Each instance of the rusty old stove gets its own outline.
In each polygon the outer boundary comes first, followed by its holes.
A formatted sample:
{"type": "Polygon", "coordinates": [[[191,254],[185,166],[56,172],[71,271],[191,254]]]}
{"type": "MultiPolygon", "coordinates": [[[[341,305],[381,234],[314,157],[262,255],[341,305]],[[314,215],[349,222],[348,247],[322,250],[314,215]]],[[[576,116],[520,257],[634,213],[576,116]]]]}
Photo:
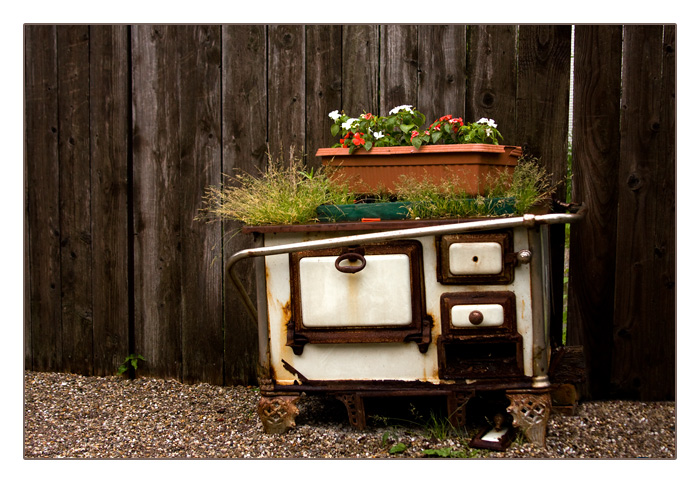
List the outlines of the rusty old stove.
{"type": "Polygon", "coordinates": [[[357,428],[366,427],[363,398],[391,396],[445,396],[451,424],[464,425],[467,400],[482,391],[502,391],[508,397],[514,425],[521,427],[531,442],[543,445],[551,404],[548,370],[551,351],[549,341],[550,284],[548,242],[550,224],[573,222],[584,214],[579,212],[467,221],[416,221],[320,224],[246,228],[256,234],[257,247],[239,252],[228,260],[227,271],[257,323],[259,336],[259,379],[261,394],[259,412],[266,432],[281,432],[292,426],[298,411],[295,404],[302,393],[322,392],[338,397],[347,407],[350,423],[357,428]],[[248,257],[257,257],[257,306],[250,300],[233,270],[236,262],[248,257]]]}

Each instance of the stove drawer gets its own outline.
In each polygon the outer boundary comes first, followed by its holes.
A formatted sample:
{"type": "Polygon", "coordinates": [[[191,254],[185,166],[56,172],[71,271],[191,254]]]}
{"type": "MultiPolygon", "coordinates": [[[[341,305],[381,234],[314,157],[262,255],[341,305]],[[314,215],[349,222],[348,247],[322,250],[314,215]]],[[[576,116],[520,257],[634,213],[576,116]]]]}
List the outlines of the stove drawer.
{"type": "Polygon", "coordinates": [[[511,230],[495,233],[490,233],[447,235],[441,236],[436,238],[438,263],[437,267],[437,280],[443,284],[509,284],[513,282],[516,259],[513,253],[513,235],[511,230]]]}
{"type": "Polygon", "coordinates": [[[515,309],[515,293],[507,291],[493,292],[463,292],[442,294],[440,302],[442,335],[437,340],[439,374],[442,379],[483,378],[523,375],[523,355],[522,338],[517,329],[515,309]]]}
{"type": "Polygon", "coordinates": [[[438,356],[439,378],[444,379],[470,379],[504,377],[515,377],[523,375],[522,354],[522,338],[517,335],[475,339],[459,339],[441,336],[438,339],[438,356]]]}
{"type": "Polygon", "coordinates": [[[446,293],[441,296],[440,303],[442,330],[442,334],[447,335],[476,336],[482,334],[512,334],[517,332],[515,316],[515,296],[513,292],[505,291],[495,292],[468,292],[446,293]]]}

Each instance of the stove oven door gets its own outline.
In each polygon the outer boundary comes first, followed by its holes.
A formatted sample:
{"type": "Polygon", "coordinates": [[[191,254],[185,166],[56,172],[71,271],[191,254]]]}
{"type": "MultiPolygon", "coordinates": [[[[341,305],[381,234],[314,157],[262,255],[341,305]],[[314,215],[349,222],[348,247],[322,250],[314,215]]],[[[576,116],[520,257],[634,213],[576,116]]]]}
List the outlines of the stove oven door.
{"type": "Polygon", "coordinates": [[[346,248],[324,249],[290,253],[290,268],[292,317],[287,326],[287,343],[298,356],[302,353],[305,344],[379,343],[415,342],[423,353],[429,346],[432,321],[426,314],[423,282],[422,247],[419,241],[410,240],[346,248]]]}

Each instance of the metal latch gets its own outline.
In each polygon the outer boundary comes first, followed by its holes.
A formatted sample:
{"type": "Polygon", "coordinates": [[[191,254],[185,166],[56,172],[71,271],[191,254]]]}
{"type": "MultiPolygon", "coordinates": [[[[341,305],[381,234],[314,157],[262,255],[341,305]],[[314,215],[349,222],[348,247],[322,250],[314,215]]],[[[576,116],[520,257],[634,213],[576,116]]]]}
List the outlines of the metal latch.
{"type": "Polygon", "coordinates": [[[514,263],[516,266],[522,264],[529,264],[532,259],[532,253],[529,249],[524,249],[514,253],[509,253],[505,255],[505,263],[514,263]]]}

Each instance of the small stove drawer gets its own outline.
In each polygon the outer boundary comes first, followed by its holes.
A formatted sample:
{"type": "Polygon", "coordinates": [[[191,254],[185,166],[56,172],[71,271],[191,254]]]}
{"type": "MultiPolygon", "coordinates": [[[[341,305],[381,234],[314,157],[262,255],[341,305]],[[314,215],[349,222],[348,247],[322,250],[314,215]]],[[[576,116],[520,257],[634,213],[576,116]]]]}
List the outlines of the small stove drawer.
{"type": "Polygon", "coordinates": [[[496,233],[490,233],[447,235],[441,236],[436,239],[438,260],[437,269],[437,280],[443,284],[459,284],[463,285],[484,284],[511,284],[514,278],[515,256],[513,252],[513,235],[511,231],[496,233]]]}
{"type": "Polygon", "coordinates": [[[447,293],[442,295],[440,300],[441,310],[442,332],[445,335],[477,336],[481,334],[504,334],[517,332],[515,321],[515,296],[513,292],[504,291],[496,292],[467,292],[447,293]]]}
{"type": "Polygon", "coordinates": [[[447,250],[448,254],[448,264],[450,273],[457,276],[484,275],[495,275],[500,274],[503,270],[503,248],[501,244],[497,242],[454,242],[449,245],[447,250]]]}
{"type": "Polygon", "coordinates": [[[523,357],[522,338],[517,329],[515,309],[515,293],[507,291],[471,292],[447,293],[441,296],[441,322],[442,334],[438,339],[438,360],[440,377],[449,379],[498,377],[503,376],[519,376],[523,374],[523,357]]]}
{"type": "Polygon", "coordinates": [[[463,305],[456,305],[451,308],[450,315],[450,321],[452,326],[456,328],[475,328],[498,327],[503,326],[505,319],[505,310],[503,306],[499,304],[467,304],[463,305]]]}
{"type": "Polygon", "coordinates": [[[522,338],[516,335],[475,339],[461,339],[439,336],[438,341],[438,353],[439,373],[440,379],[470,379],[502,377],[514,377],[523,375],[522,356],[522,338]]]}

